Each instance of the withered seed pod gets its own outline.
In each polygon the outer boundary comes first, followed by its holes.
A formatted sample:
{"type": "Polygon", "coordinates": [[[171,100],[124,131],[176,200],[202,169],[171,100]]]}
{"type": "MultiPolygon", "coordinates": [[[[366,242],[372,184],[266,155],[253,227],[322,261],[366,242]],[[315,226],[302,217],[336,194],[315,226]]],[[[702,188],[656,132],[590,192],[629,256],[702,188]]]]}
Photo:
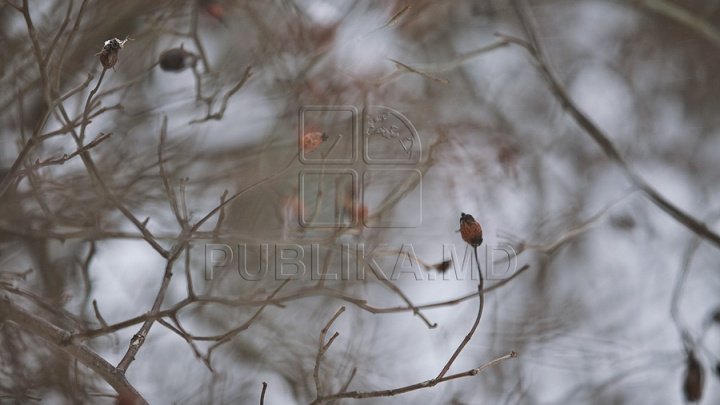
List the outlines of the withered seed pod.
{"type": "Polygon", "coordinates": [[[124,40],[120,40],[116,38],[112,38],[112,39],[105,41],[102,52],[98,53],[100,61],[104,68],[108,69],[113,68],[118,61],[118,56],[119,52],[123,47],[128,40],[127,38],[124,40]]]}
{"type": "Polygon", "coordinates": [[[683,385],[683,389],[686,401],[691,402],[696,402],[701,399],[703,392],[704,371],[702,366],[692,350],[688,353],[685,377],[683,385]]]}
{"type": "Polygon", "coordinates": [[[159,58],[159,65],[163,71],[180,72],[193,65],[197,59],[196,55],[181,48],[174,48],[164,51],[159,58]]]}

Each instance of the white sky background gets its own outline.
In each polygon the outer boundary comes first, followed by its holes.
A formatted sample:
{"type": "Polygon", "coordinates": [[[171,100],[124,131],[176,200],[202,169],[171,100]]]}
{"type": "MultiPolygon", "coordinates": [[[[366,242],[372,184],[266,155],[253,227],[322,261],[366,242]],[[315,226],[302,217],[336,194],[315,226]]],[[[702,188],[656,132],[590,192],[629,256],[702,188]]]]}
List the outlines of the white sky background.
{"type": "MultiPolygon", "coordinates": [[[[500,403],[512,392],[508,403],[632,403],[676,404],[681,401],[682,346],[669,313],[671,293],[684,251],[693,235],[649,202],[640,192],[629,193],[630,182],[604,157],[590,138],[574,125],[546,89],[519,48],[506,48],[483,55],[442,76],[452,81],[464,76],[466,86],[432,84],[409,73],[371,96],[372,103],[400,109],[416,126],[425,147],[435,139],[435,123],[451,125],[491,114],[478,105],[491,105],[523,130],[512,139],[488,122],[486,127],[451,129],[451,139],[439,152],[437,165],[423,178],[423,224],[418,228],[391,230],[380,238],[395,247],[411,242],[420,258],[432,264],[441,261],[442,243],[464,246],[457,231],[460,211],[473,214],[484,226],[488,244],[504,241],[498,234],[508,234],[537,243],[550,243],[573,225],[572,214],[582,221],[618,200],[590,230],[551,257],[530,252],[521,254],[519,262],[533,267],[506,287],[488,294],[481,326],[450,372],[464,371],[515,349],[520,356],[478,376],[391,398],[356,403],[448,403],[452,397],[464,403],[500,403]],[[497,145],[506,141],[521,145],[516,178],[510,178],[495,161],[497,145]],[[596,156],[593,168],[579,171],[574,149],[596,156]],[[637,225],[628,231],[614,226],[610,218],[631,217],[637,225]],[[603,386],[598,398],[588,398],[579,388],[603,386]],[[438,96],[437,111],[426,111],[425,98],[438,96]],[[542,180],[544,203],[538,203],[537,181],[542,180]],[[486,103],[468,99],[467,93],[478,93],[486,103]],[[540,115],[534,105],[539,101],[545,104],[540,115]]],[[[637,99],[679,79],[668,66],[652,59],[634,68],[631,84],[617,68],[623,37],[637,29],[641,16],[621,3],[589,2],[557,2],[536,8],[546,51],[574,101],[607,133],[647,181],[681,208],[703,220],[720,204],[716,174],[694,173],[686,167],[689,157],[717,171],[720,142],[717,132],[710,135],[703,148],[692,152],[687,139],[700,131],[679,101],[669,96],[637,99]],[[637,121],[636,105],[642,102],[652,115],[650,128],[637,121]],[[675,150],[683,159],[673,161],[666,156],[675,150]]],[[[437,374],[467,332],[475,316],[476,301],[423,312],[440,326],[432,331],[409,312],[375,316],[340,301],[320,310],[316,299],[290,302],[287,309],[268,308],[262,320],[243,333],[267,356],[257,362],[242,362],[220,349],[213,358],[221,380],[215,388],[215,403],[253,403],[256,397],[234,397],[230,392],[259,395],[261,381],[269,382],[267,401],[273,404],[296,404],[288,384],[270,365],[303,357],[309,381],[320,328],[341,304],[349,307],[333,328],[341,332],[325,359],[344,373],[335,381],[343,381],[356,361],[359,372],[350,389],[369,390],[391,388],[430,379],[437,374]]],[[[255,77],[233,98],[223,120],[188,127],[187,122],[205,113],[194,106],[192,73],[158,74],[153,98],[170,116],[170,135],[191,139],[195,150],[220,151],[250,145],[294,145],[297,115],[285,115],[295,101],[270,88],[275,78],[271,66],[254,66],[255,77]]],[[[449,13],[464,24],[449,32],[448,49],[426,51],[395,26],[376,30],[392,15],[389,10],[362,3],[340,22],[328,56],[316,69],[338,81],[372,80],[394,70],[390,57],[409,64],[434,62],[431,58],[460,54],[495,41],[494,31],[518,33],[510,27],[482,17],[464,18],[464,8],[449,13]]],[[[150,309],[165,263],[142,242],[114,241],[100,244],[93,271],[94,293],[107,320],[112,324],[150,309]]],[[[127,376],[151,403],[203,403],[211,375],[182,339],[156,324],[127,376]]],[[[718,250],[703,243],[696,254],[682,304],[682,319],[695,334],[716,301],[720,278],[716,277],[718,250]]],[[[453,298],[475,290],[473,281],[413,281],[407,273],[398,283],[417,305],[453,298]]],[[[332,25],[345,14],[347,8],[330,1],[302,1],[299,7],[320,26],[332,25]]],[[[224,45],[237,29],[231,26],[224,30],[208,27],[205,42],[213,63],[221,63],[223,54],[243,44],[224,45]]],[[[117,333],[118,345],[106,337],[96,343],[111,364],[120,360],[136,327],[117,333]]],[[[197,219],[216,204],[220,193],[190,187],[190,199],[197,219]]],[[[403,304],[389,290],[367,289],[367,301],[380,307],[403,304]]],[[[186,296],[181,262],[165,303],[172,303],[186,296]]],[[[707,373],[705,403],[720,399],[717,377],[707,373]]],[[[152,217],[150,228],[174,232],[170,219],[152,217]]],[[[703,359],[717,359],[718,330],[709,332],[707,344],[714,354],[703,359]]],[[[196,333],[206,334],[204,321],[187,323],[196,333]]],[[[282,163],[263,161],[260,168],[269,173],[282,163]]],[[[284,55],[290,73],[302,64],[284,55]]],[[[150,133],[145,141],[154,148],[158,134],[150,133]]],[[[248,313],[226,314],[242,323],[248,313]]],[[[96,120],[88,131],[112,124],[96,120]]],[[[262,188],[270,205],[277,196],[262,188]]],[[[354,93],[346,102],[361,107],[354,93]]],[[[193,277],[203,277],[199,261],[193,277]]]]}

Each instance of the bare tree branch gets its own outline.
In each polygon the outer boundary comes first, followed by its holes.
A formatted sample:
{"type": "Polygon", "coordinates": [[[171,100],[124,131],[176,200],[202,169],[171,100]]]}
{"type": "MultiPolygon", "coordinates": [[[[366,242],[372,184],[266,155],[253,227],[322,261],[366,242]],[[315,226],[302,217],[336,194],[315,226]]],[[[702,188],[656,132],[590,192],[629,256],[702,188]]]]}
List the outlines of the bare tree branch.
{"type": "Polygon", "coordinates": [[[72,356],[96,373],[115,389],[119,396],[134,404],[147,404],[147,402],[127,380],[122,373],[86,346],[74,343],[69,332],[59,328],[45,320],[34,315],[19,307],[6,298],[0,298],[0,315],[4,318],[14,322],[29,333],[42,338],[50,343],[56,348],[72,356]]]}
{"type": "MultiPolygon", "coordinates": [[[[707,241],[720,248],[720,235],[692,216],[679,208],[661,194],[630,167],[620,152],[607,135],[594,124],[575,104],[548,66],[542,53],[537,45],[518,38],[502,34],[497,35],[525,49],[531,56],[536,67],[548,85],[552,93],[573,118],[580,127],[584,129],[603,151],[609,159],[613,161],[623,172],[628,179],[638,188],[644,192],[653,203],[668,214],[678,222],[707,241]]],[[[523,12],[518,12],[528,36],[533,37],[532,30],[523,12]]]]}

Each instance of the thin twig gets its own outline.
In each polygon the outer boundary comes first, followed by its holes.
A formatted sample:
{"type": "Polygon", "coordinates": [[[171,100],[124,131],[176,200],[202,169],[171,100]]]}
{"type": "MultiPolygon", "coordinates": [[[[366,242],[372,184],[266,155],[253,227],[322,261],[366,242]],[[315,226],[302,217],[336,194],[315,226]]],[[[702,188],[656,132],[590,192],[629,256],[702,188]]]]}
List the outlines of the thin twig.
{"type": "Polygon", "coordinates": [[[319,376],[321,362],[323,356],[339,333],[337,332],[331,337],[327,343],[325,341],[328,330],[339,316],[346,310],[345,306],[341,306],[322,329],[319,338],[318,350],[316,355],[315,364],[313,371],[313,377],[316,389],[316,400],[312,403],[319,403],[320,399],[323,395],[323,390],[320,375],[319,376]]]}
{"type": "Polygon", "coordinates": [[[265,396],[268,384],[266,383],[268,382],[262,382],[262,389],[260,399],[260,405],[264,405],[265,396]]]}
{"type": "Polygon", "coordinates": [[[483,287],[484,281],[477,253],[477,246],[473,246],[474,255],[477,265],[479,275],[478,292],[478,299],[479,305],[476,318],[470,330],[450,358],[436,378],[436,380],[442,379],[446,374],[462,351],[472,338],[479,325],[484,307],[484,298],[483,287]]]}
{"type": "MultiPolygon", "coordinates": [[[[119,372],[124,373],[132,362],[135,360],[135,356],[143,345],[148,334],[155,320],[151,318],[144,321],[143,325],[137,333],[132,338],[128,349],[122,359],[118,364],[117,368],[119,372]]],[[[149,314],[155,314],[159,311],[170,283],[174,263],[177,258],[177,253],[169,257],[166,264],[165,270],[161,284],[149,314]]]]}
{"type": "Polygon", "coordinates": [[[93,307],[96,318],[103,328],[108,328],[108,324],[107,323],[101,314],[98,305],[97,300],[94,299],[92,302],[93,307]]]}
{"type": "MultiPolygon", "coordinates": [[[[90,329],[76,333],[75,337],[86,339],[97,337],[139,324],[148,320],[159,319],[171,316],[191,305],[199,305],[214,304],[230,306],[250,306],[281,305],[287,302],[308,298],[323,296],[334,298],[350,303],[365,311],[375,314],[381,314],[405,312],[413,312],[419,309],[429,309],[445,307],[459,304],[465,301],[478,297],[479,292],[475,292],[453,299],[427,304],[412,306],[379,307],[368,304],[366,300],[349,296],[340,291],[329,288],[310,287],[298,290],[285,296],[256,300],[222,298],[215,296],[198,296],[191,299],[185,299],[179,302],[172,307],[153,314],[145,314],[110,325],[108,328],[90,329]]],[[[493,291],[507,284],[515,278],[529,269],[530,265],[525,265],[511,277],[489,287],[483,289],[483,294],[493,291]]]]}
{"type": "Polygon", "coordinates": [[[215,239],[219,239],[220,233],[225,217],[226,207],[224,205],[228,195],[228,191],[226,188],[220,198],[220,204],[222,207],[219,212],[218,217],[213,233],[215,239]]]}
{"type": "MultiPolygon", "coordinates": [[[[693,341],[692,336],[688,329],[683,323],[680,316],[680,304],[685,284],[690,272],[692,261],[700,245],[701,239],[696,235],[688,244],[683,254],[680,269],[676,278],[673,289],[670,307],[670,314],[675,324],[683,344],[685,351],[689,352],[693,350],[695,345],[693,341]]],[[[720,214],[716,213],[708,220],[715,222],[720,214]]]]}
{"type": "Polygon", "coordinates": [[[202,123],[211,120],[221,120],[223,117],[228,105],[230,98],[242,88],[247,81],[252,75],[252,71],[251,66],[248,66],[245,71],[241,80],[232,88],[225,94],[222,100],[221,105],[218,111],[214,113],[208,110],[208,114],[203,118],[190,121],[190,124],[202,123]]]}
{"type": "Polygon", "coordinates": [[[649,9],[684,25],[700,34],[712,42],[715,46],[720,47],[720,32],[715,25],[700,16],[694,14],[673,2],[665,0],[634,0],[638,3],[649,9]]]}
{"type": "Polygon", "coordinates": [[[64,154],[61,156],[54,157],[41,161],[37,161],[31,166],[18,172],[16,176],[21,176],[29,173],[30,171],[45,167],[57,165],[62,165],[77,156],[94,148],[112,136],[112,133],[101,133],[90,142],[82,147],[69,154],[64,154]]]}
{"type": "Polygon", "coordinates": [[[506,360],[518,357],[517,352],[510,352],[478,367],[462,372],[450,375],[437,379],[429,380],[414,384],[398,388],[385,390],[363,392],[359,391],[342,392],[334,394],[321,398],[322,401],[329,401],[344,398],[353,398],[358,399],[384,397],[388,397],[421,389],[430,388],[436,386],[437,384],[465,377],[473,376],[477,375],[486,369],[494,366],[506,360]]]}
{"type": "Polygon", "coordinates": [[[165,169],[163,154],[163,151],[167,135],[167,125],[168,119],[165,115],[162,122],[157,152],[160,174],[164,189],[171,209],[181,229],[185,229],[187,226],[187,222],[181,214],[178,204],[177,197],[173,188],[171,179],[169,177],[165,169]]]}

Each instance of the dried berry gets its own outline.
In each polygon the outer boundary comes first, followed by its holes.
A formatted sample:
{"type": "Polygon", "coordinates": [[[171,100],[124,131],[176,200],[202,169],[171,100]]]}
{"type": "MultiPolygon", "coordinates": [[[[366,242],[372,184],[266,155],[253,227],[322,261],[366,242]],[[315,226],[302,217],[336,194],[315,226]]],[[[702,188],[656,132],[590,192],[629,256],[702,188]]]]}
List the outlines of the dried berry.
{"type": "Polygon", "coordinates": [[[105,41],[102,51],[98,53],[99,57],[101,63],[105,69],[113,68],[119,59],[118,55],[120,50],[124,47],[124,44],[130,39],[126,38],[125,40],[120,40],[116,38],[112,38],[112,39],[105,41]]]}
{"type": "Polygon", "coordinates": [[[222,4],[216,0],[199,0],[200,7],[204,9],[208,14],[222,23],[224,18],[224,8],[222,4]]]}
{"type": "Polygon", "coordinates": [[[174,72],[180,72],[193,65],[197,59],[196,55],[181,48],[174,48],[164,51],[159,58],[159,64],[162,70],[174,72]]]}
{"type": "Polygon", "coordinates": [[[460,230],[463,240],[472,246],[477,247],[481,245],[483,241],[483,237],[482,228],[478,222],[469,214],[461,213],[460,224],[460,230]]]}
{"type": "Polygon", "coordinates": [[[439,272],[444,272],[448,270],[452,263],[452,261],[450,260],[446,260],[444,261],[436,264],[432,266],[433,268],[439,272]]]}
{"type": "Polygon", "coordinates": [[[688,354],[685,377],[683,385],[683,391],[687,402],[696,402],[700,400],[702,396],[703,390],[704,371],[702,366],[694,353],[691,350],[688,354]]]}
{"type": "Polygon", "coordinates": [[[319,147],[322,143],[328,139],[328,135],[323,132],[309,132],[304,134],[302,138],[302,146],[304,154],[310,153],[319,147]]]}
{"type": "Polygon", "coordinates": [[[717,308],[714,312],[711,318],[714,323],[720,324],[720,308],[717,308]]]}

